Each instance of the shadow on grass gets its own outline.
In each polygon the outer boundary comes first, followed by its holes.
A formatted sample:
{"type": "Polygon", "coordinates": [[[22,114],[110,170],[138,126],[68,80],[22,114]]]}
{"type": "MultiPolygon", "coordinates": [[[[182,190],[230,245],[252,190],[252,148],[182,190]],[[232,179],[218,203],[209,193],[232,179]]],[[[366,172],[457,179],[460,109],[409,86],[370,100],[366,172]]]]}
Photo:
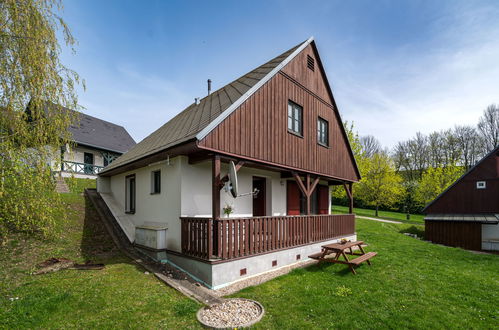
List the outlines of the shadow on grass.
{"type": "Polygon", "coordinates": [[[82,236],[80,249],[83,257],[86,262],[97,263],[103,263],[108,264],[117,262],[118,257],[124,257],[112,239],[89,198],[85,195],[83,228],[82,229],[82,236]]]}
{"type": "Polygon", "coordinates": [[[335,264],[324,262],[320,262],[322,263],[318,263],[299,269],[303,269],[303,271],[312,273],[323,272],[334,273],[337,275],[344,276],[350,274],[351,274],[350,268],[347,265],[343,264],[335,264]]]}

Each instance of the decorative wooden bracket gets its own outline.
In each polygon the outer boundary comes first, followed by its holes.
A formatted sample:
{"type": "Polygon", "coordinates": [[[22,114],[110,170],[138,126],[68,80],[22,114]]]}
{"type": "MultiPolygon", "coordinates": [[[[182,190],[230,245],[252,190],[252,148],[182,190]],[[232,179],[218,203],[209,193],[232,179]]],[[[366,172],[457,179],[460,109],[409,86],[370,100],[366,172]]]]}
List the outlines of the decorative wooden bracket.
{"type": "Polygon", "coordinates": [[[352,183],[348,183],[348,184],[344,182],[343,185],[346,193],[349,200],[349,213],[352,214],[353,212],[353,185],[352,183]]]}
{"type": "Polygon", "coordinates": [[[311,205],[310,200],[312,198],[310,198],[317,185],[319,181],[320,177],[316,177],[312,183],[311,181],[310,174],[306,174],[306,185],[303,183],[299,175],[295,172],[292,173],[292,174],[300,189],[302,193],[306,196],[307,204],[307,214],[310,214],[311,205]]]}

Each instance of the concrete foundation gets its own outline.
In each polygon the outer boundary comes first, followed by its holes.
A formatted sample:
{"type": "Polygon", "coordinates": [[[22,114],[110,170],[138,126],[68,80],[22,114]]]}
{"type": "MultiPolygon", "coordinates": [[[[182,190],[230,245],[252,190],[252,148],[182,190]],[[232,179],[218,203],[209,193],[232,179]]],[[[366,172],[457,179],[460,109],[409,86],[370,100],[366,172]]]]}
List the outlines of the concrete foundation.
{"type": "MultiPolygon", "coordinates": [[[[321,251],[321,246],[326,244],[337,243],[341,238],[334,239],[274,252],[217,263],[209,263],[174,254],[167,253],[167,260],[161,260],[167,262],[185,271],[195,279],[203,283],[208,287],[215,290],[222,288],[241,280],[296,263],[309,261],[308,255],[321,251]]],[[[345,237],[354,242],[357,238],[356,234],[345,237]]]]}

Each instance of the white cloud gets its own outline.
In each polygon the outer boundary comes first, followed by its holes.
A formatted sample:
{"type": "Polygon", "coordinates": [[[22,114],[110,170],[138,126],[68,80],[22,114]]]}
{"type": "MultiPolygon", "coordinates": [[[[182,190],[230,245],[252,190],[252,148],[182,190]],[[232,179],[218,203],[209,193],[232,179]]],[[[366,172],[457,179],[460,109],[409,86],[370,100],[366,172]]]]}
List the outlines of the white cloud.
{"type": "Polygon", "coordinates": [[[467,11],[462,8],[457,8],[458,15],[441,19],[437,23],[439,30],[435,30],[434,40],[430,41],[428,49],[417,49],[422,45],[406,45],[394,51],[393,55],[370,63],[371,70],[362,74],[335,76],[342,81],[337,84],[336,97],[341,109],[345,109],[342,114],[345,119],[354,121],[357,129],[361,135],[370,134],[377,136],[385,146],[392,146],[401,140],[409,138],[419,131],[427,133],[436,130],[450,128],[457,124],[475,124],[485,107],[491,103],[499,102],[499,24],[494,20],[487,20],[491,16],[499,17],[496,9],[467,11]]]}

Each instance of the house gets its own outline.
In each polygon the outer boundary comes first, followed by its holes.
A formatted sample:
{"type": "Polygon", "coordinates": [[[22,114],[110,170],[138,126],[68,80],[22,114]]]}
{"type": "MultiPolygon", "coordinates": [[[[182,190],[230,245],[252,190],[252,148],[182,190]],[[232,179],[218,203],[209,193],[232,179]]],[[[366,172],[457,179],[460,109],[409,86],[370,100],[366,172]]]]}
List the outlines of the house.
{"type": "Polygon", "coordinates": [[[280,267],[307,260],[307,256],[320,251],[322,245],[335,242],[342,238],[356,239],[352,192],[352,184],[361,178],[314,40],[311,38],[192,104],[99,173],[97,190],[131,242],[159,260],[175,265],[212,289],[220,288],[238,280],[280,267]],[[330,187],[343,185],[350,199],[350,214],[331,215],[330,187]],[[231,162],[237,171],[239,197],[234,198],[228,186],[228,169],[231,162]],[[234,211],[228,215],[222,211],[229,205],[234,211]]]}
{"type": "Polygon", "coordinates": [[[425,237],[432,242],[474,250],[492,250],[499,251],[499,145],[429,204],[424,208],[425,218],[425,237]]]}
{"type": "MultiPolygon", "coordinates": [[[[72,138],[72,143],[60,148],[54,156],[52,163],[53,171],[63,177],[91,178],[95,179],[100,171],[109,164],[136,144],[124,127],[100,119],[77,111],[75,121],[69,128],[72,138]]],[[[67,111],[74,111],[69,109],[63,108],[67,111]]]]}

